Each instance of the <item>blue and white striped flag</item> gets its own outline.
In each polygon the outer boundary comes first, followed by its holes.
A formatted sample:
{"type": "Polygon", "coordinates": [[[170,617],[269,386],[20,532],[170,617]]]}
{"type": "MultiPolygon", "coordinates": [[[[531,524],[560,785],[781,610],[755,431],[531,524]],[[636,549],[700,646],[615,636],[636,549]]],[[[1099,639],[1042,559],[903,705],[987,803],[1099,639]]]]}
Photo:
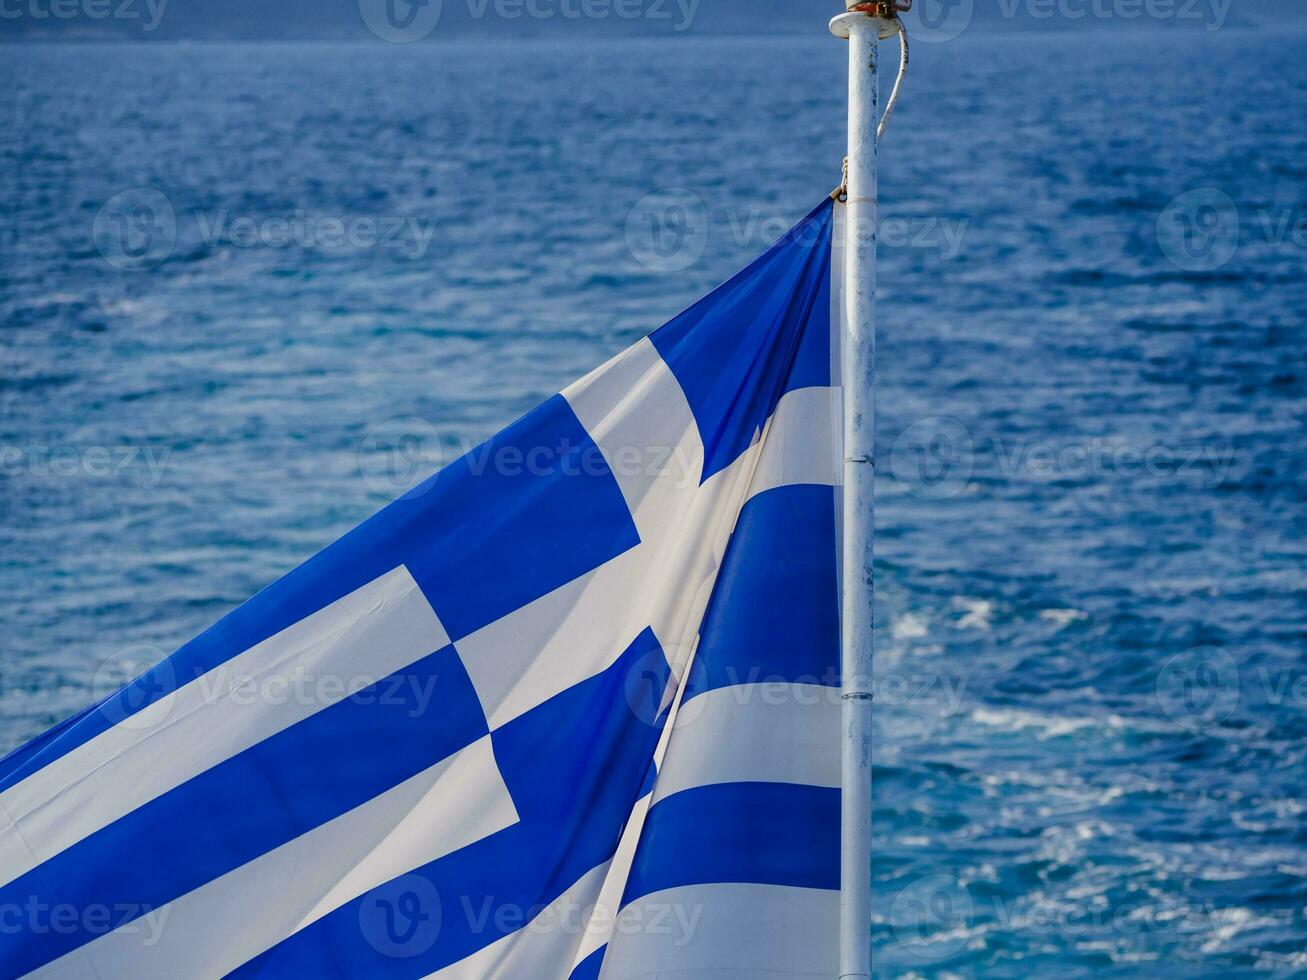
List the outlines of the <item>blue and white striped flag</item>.
{"type": "Polygon", "coordinates": [[[59,978],[330,977],[552,980],[603,978],[835,977],[837,966],[840,759],[837,579],[839,420],[832,265],[834,206],[826,201],[748,268],[669,323],[453,463],[250,600],[123,689],[0,760],[0,975],[59,978]]]}

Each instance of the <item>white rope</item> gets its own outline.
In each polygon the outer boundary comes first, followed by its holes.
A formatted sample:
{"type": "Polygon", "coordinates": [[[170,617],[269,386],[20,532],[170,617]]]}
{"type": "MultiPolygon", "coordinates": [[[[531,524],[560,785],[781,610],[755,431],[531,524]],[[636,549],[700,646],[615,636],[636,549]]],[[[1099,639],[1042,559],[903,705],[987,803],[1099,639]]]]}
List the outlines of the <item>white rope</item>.
{"type": "MultiPolygon", "coordinates": [[[[883,114],[877,128],[877,142],[882,141],[899,99],[908,70],[910,57],[908,35],[905,27],[897,11],[910,9],[912,0],[894,0],[897,6],[892,21],[896,29],[900,44],[900,62],[897,76],[883,114]]],[[[846,199],[848,168],[847,156],[844,160],[841,183],[830,195],[833,200],[842,201],[846,199]]]]}
{"type": "Polygon", "coordinates": [[[901,19],[896,15],[893,19],[900,40],[900,63],[896,79],[877,131],[877,138],[878,142],[883,139],[889,122],[896,107],[909,66],[909,43],[906,29],[901,19]]]}

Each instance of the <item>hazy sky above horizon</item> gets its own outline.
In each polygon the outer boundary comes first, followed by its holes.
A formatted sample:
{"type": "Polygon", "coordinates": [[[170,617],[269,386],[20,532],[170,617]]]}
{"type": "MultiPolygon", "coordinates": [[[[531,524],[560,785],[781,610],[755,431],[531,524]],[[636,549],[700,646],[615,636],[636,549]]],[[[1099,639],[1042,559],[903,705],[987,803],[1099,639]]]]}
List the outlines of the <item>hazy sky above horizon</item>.
{"type": "MultiPolygon", "coordinates": [[[[0,36],[9,39],[261,39],[366,38],[373,35],[400,42],[468,35],[497,37],[623,35],[647,36],[716,35],[739,33],[802,33],[821,21],[826,9],[805,0],[263,0],[0,0],[0,36]]],[[[971,30],[1093,30],[1186,29],[1211,32],[1226,28],[1271,27],[1286,21],[1307,26],[1307,4],[1298,0],[917,0],[908,25],[924,40],[947,40],[971,30]]],[[[832,13],[840,9],[837,2],[827,4],[832,13]]]]}

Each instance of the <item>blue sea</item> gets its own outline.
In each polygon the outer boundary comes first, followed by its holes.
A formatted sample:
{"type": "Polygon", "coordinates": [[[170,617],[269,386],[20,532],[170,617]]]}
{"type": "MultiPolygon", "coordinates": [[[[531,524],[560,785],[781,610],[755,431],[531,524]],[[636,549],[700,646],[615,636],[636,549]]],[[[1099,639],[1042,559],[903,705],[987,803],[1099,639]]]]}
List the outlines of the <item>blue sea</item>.
{"type": "MultiPolygon", "coordinates": [[[[880,355],[875,945],[879,975],[954,977],[1307,975],[1307,82],[1307,38],[1231,31],[1162,35],[980,35],[918,48],[906,95],[883,148],[880,355]]],[[[6,46],[0,78],[0,752],[25,741],[158,659],[436,467],[669,318],[751,259],[837,184],[844,141],[843,50],[818,30],[809,38],[431,44],[157,44],[6,46]]]]}

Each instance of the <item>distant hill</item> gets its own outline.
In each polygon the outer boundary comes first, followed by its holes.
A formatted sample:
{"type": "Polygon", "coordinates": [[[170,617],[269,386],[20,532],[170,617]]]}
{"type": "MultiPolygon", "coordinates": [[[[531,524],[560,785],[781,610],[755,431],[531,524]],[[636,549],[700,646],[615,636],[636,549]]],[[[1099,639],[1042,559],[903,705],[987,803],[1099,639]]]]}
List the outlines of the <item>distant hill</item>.
{"type": "MultiPolygon", "coordinates": [[[[60,0],[7,0],[0,22],[0,38],[7,40],[256,40],[369,39],[378,34],[398,39],[438,40],[462,37],[719,36],[738,34],[816,35],[827,11],[837,12],[840,6],[801,0],[415,0],[60,0]]],[[[1297,27],[1307,26],[1307,2],[1296,0],[918,0],[909,25],[924,41],[972,32],[1248,28],[1271,27],[1288,22],[1297,27]]]]}

